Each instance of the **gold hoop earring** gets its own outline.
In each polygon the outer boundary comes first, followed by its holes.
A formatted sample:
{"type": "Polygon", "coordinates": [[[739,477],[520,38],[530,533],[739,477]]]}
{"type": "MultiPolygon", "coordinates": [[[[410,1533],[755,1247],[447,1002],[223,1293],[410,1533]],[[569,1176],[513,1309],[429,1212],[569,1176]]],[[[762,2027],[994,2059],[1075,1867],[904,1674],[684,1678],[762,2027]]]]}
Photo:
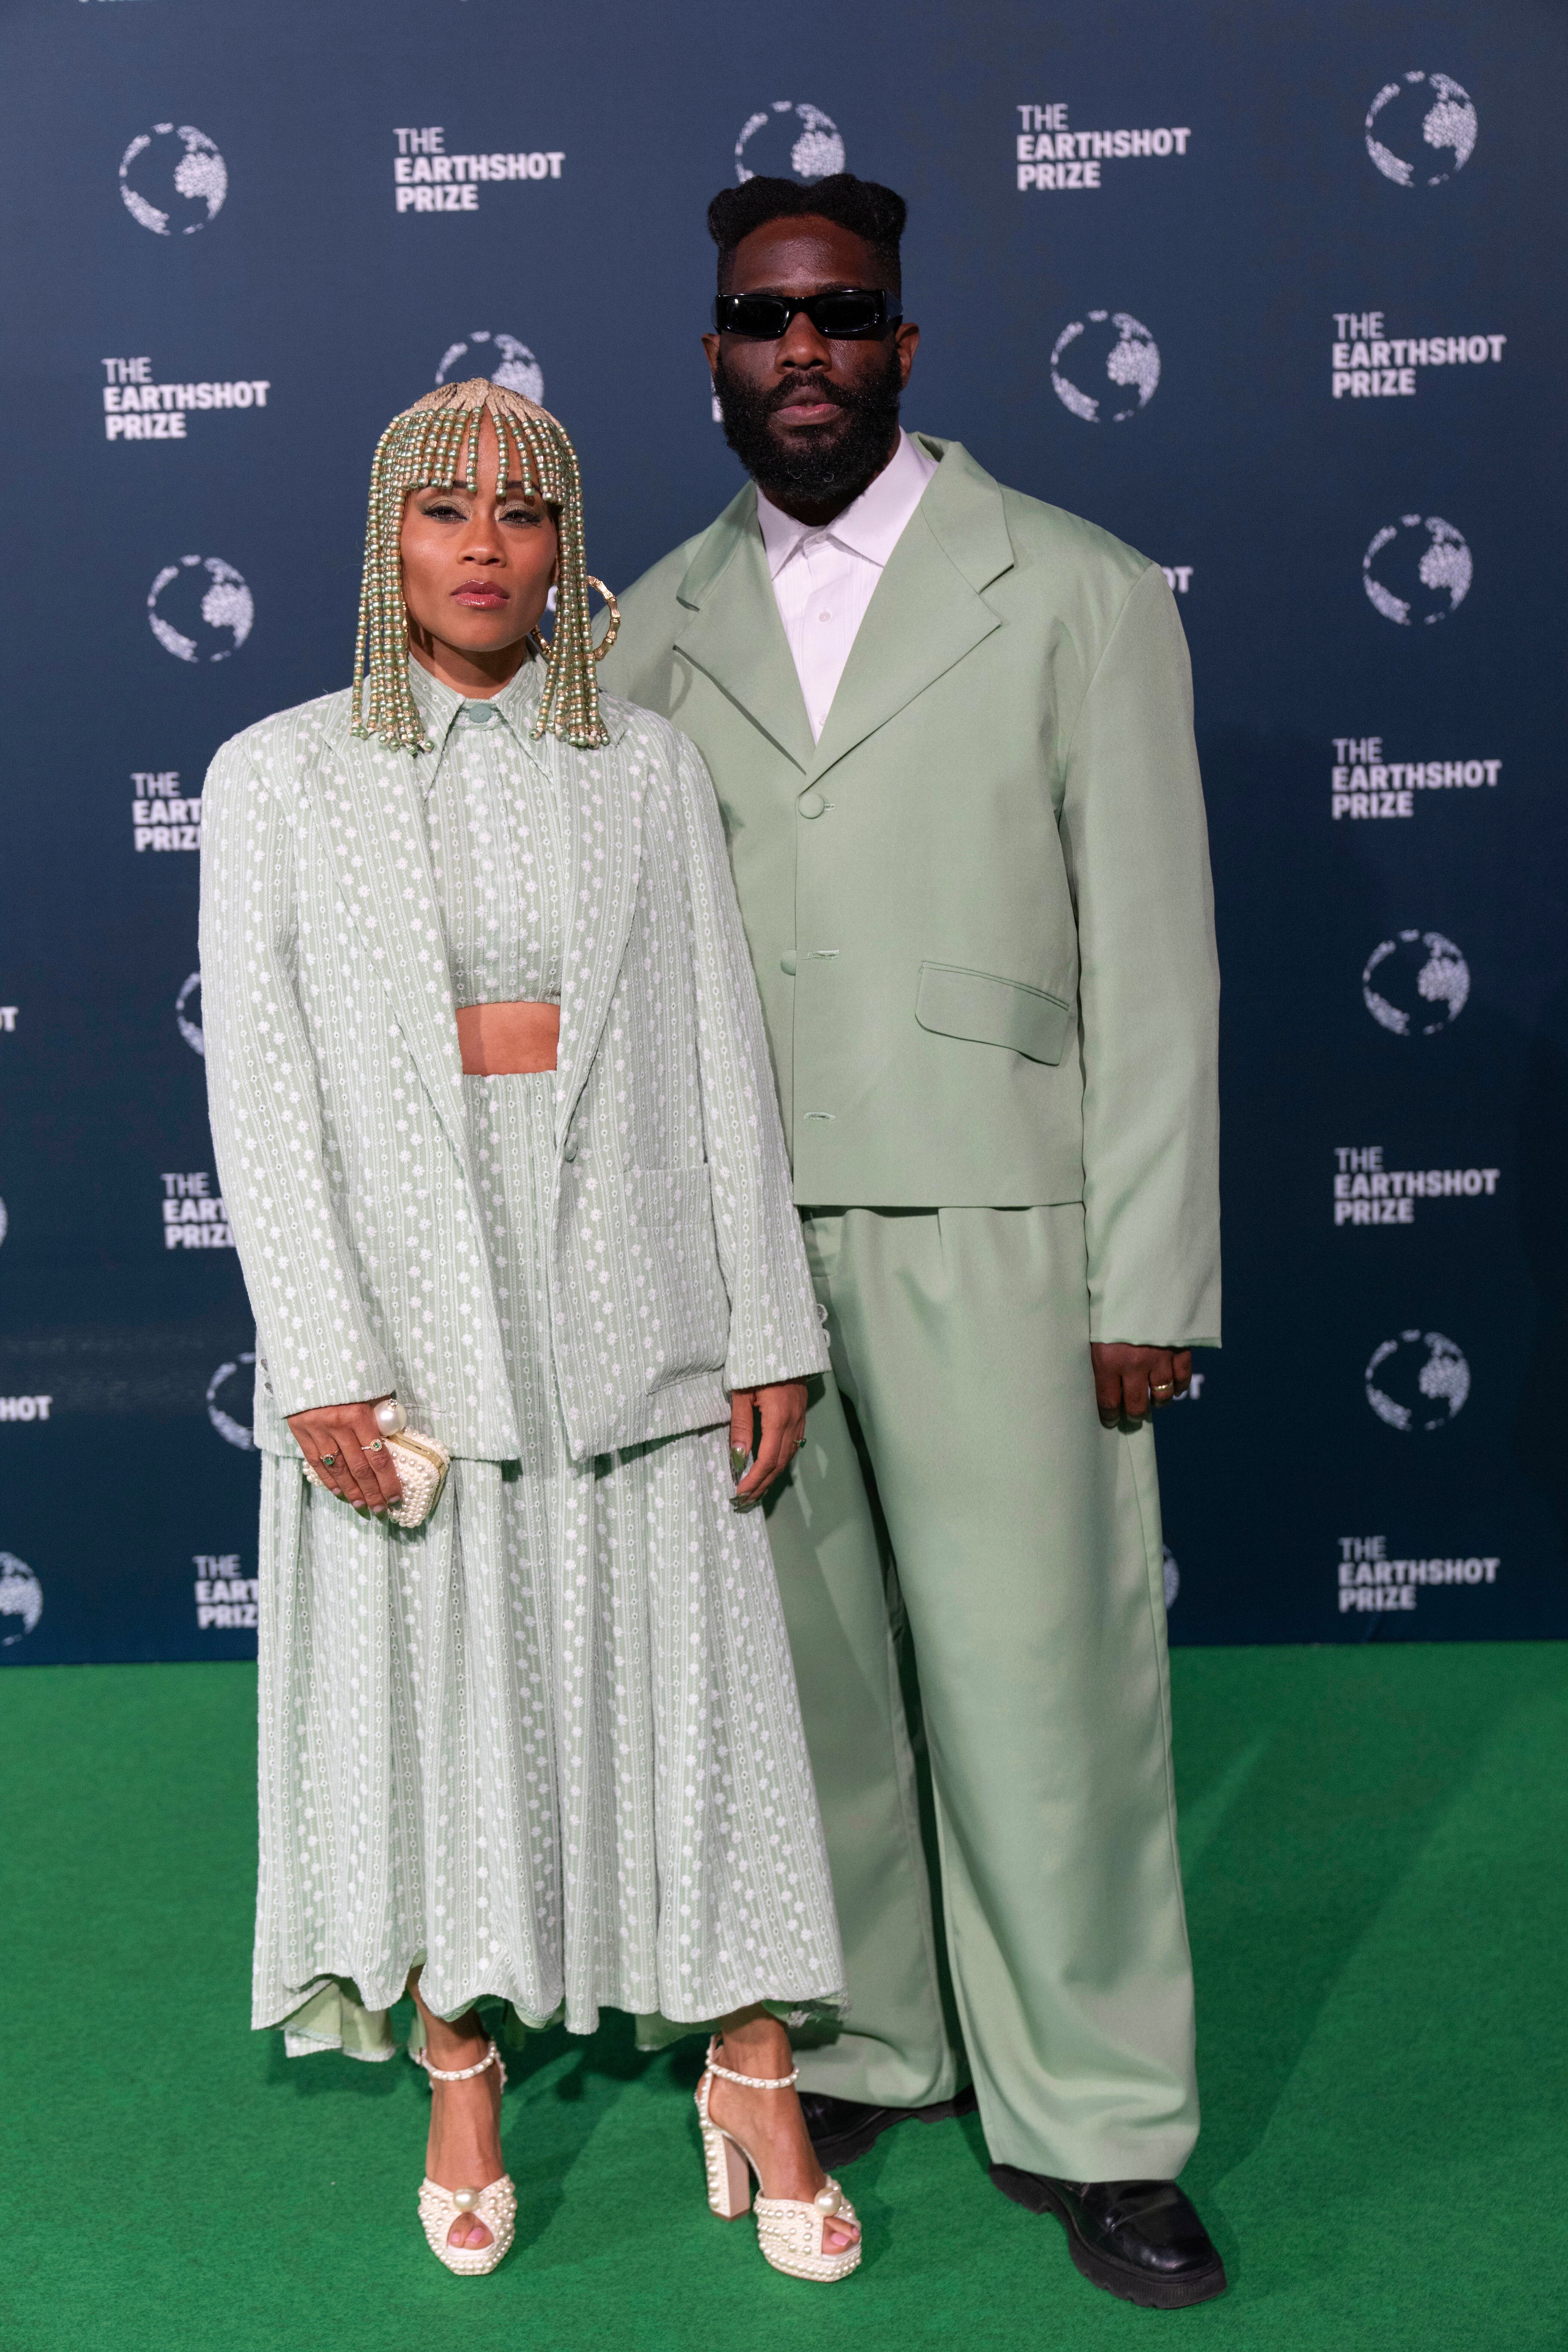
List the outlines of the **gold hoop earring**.
{"type": "Polygon", "coordinates": [[[552,657],[552,645],[544,640],[537,625],[529,634],[526,642],[539,658],[548,665],[552,657]]]}
{"type": "Polygon", "coordinates": [[[609,613],[610,625],[604,638],[593,650],[593,659],[596,663],[602,660],[616,642],[621,624],[621,614],[617,600],[603,581],[593,575],[585,575],[589,586],[598,591],[609,613]]]}

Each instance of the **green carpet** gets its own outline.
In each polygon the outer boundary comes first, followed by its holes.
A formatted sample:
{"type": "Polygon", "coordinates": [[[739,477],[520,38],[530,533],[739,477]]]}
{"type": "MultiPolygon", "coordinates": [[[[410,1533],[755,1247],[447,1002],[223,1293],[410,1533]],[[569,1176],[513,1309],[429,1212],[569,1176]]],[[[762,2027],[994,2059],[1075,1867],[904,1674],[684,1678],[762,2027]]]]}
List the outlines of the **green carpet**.
{"type": "Polygon", "coordinates": [[[848,2173],[868,2246],[860,2273],[831,2291],[784,2280],[763,2267],[749,2228],[709,2217],[689,2101],[696,2046],[644,2060],[620,2021],[590,2043],[538,2036],[515,2067],[502,2128],[521,2200],[517,2250],[491,2280],[452,2281],[428,2257],[415,2219],[425,2104],[412,2067],[283,2060],[278,2039],[247,2032],[253,1671],[236,1665],[12,1670],[0,1678],[1,1888],[8,2017],[0,2081],[0,2345],[7,2352],[782,2352],[795,2347],[1101,2347],[1171,2334],[1228,2352],[1512,2352],[1563,2345],[1568,2200],[1563,1956],[1568,1941],[1568,1644],[1185,1651],[1175,1656],[1177,1752],[1198,1986],[1205,2128],[1186,2179],[1230,2266],[1231,2294],[1186,2315],[1150,2315],[1096,2293],[1071,2270],[1058,2224],[1022,2213],[988,2186],[976,2123],[900,2126],[848,2173]]]}

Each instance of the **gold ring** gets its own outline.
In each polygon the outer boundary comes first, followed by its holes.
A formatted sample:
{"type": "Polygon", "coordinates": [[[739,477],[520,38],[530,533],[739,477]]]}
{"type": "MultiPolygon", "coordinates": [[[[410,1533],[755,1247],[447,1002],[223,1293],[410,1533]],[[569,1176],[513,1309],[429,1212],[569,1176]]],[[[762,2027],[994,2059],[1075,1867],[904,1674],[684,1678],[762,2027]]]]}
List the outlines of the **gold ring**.
{"type": "Polygon", "coordinates": [[[1168,1395],[1173,1393],[1173,1383],[1151,1383],[1152,1393],[1155,1395],[1168,1395]]]}
{"type": "Polygon", "coordinates": [[[371,1443],[368,1448],[361,1449],[371,1454],[378,1454],[384,1450],[383,1442],[378,1438],[371,1443]]]}
{"type": "Polygon", "coordinates": [[[335,1466],[338,1457],[332,1453],[324,1453],[321,1457],[321,1466],[329,1469],[335,1466]]]}

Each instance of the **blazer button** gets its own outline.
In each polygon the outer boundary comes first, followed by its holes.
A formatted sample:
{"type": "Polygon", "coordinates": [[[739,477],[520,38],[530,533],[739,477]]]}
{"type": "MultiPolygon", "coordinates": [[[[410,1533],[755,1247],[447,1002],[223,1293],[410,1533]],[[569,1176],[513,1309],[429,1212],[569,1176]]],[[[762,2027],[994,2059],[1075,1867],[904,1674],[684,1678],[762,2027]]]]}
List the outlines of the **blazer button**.
{"type": "Polygon", "coordinates": [[[795,977],[797,970],[797,958],[795,950],[788,950],[780,959],[780,970],[787,976],[795,977]]]}
{"type": "Polygon", "coordinates": [[[797,801],[798,812],[803,818],[815,819],[823,814],[827,804],[822,794],[813,788],[805,793],[797,801]]]}

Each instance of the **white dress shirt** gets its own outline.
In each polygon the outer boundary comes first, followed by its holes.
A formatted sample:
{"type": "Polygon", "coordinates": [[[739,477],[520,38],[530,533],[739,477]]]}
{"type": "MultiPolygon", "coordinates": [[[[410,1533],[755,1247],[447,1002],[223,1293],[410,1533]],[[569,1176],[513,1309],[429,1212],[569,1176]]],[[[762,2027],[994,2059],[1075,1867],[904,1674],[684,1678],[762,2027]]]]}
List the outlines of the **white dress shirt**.
{"type": "Polygon", "coordinates": [[[758,489],[757,511],[775,599],[802,688],[814,740],[819,739],[858,631],[887,561],[911,518],[937,464],[902,430],[893,457],[863,493],[826,526],[811,527],[784,513],[758,489]]]}

